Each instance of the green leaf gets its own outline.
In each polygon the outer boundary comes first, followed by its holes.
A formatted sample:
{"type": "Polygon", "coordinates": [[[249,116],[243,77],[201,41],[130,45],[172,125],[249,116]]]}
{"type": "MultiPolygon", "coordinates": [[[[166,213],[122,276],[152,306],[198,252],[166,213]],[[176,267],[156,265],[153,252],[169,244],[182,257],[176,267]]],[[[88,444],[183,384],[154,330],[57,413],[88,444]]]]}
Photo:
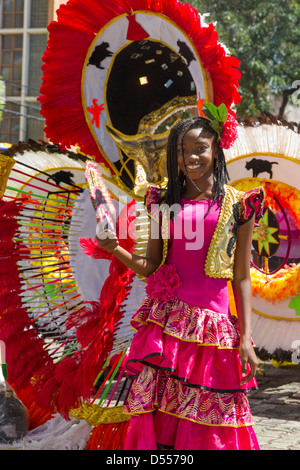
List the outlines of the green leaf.
{"type": "Polygon", "coordinates": [[[214,119],[214,115],[207,109],[206,108],[206,103],[204,103],[203,106],[202,110],[205,115],[208,118],[206,119],[212,120],[214,119]]]}
{"type": "Polygon", "coordinates": [[[217,109],[219,118],[218,120],[223,123],[226,122],[228,115],[228,111],[226,106],[223,102],[217,109]]]}
{"type": "Polygon", "coordinates": [[[210,122],[209,125],[214,129],[216,133],[220,136],[222,130],[222,126],[221,125],[218,121],[214,120],[210,122]]]}
{"type": "Polygon", "coordinates": [[[218,112],[217,108],[214,104],[205,102],[204,105],[212,117],[209,118],[213,120],[218,120],[218,112]]]}
{"type": "Polygon", "coordinates": [[[213,120],[216,118],[210,113],[211,112],[205,109],[203,109],[203,112],[207,118],[207,119],[212,120],[213,120]]]}

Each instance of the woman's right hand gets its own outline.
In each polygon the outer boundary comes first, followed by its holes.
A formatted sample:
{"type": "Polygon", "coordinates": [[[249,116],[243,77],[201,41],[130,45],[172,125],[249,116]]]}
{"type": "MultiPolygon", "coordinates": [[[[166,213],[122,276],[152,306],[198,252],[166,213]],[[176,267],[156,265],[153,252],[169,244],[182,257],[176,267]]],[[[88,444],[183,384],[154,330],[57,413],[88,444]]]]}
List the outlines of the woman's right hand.
{"type": "Polygon", "coordinates": [[[119,245],[119,241],[115,233],[109,230],[103,230],[102,224],[98,223],[96,231],[96,239],[99,245],[113,255],[127,267],[142,277],[147,277],[153,273],[159,266],[162,259],[163,245],[163,241],[161,237],[158,239],[154,238],[149,240],[146,255],[142,256],[127,250],[119,245]]]}
{"type": "Polygon", "coordinates": [[[108,229],[104,230],[98,225],[97,224],[96,235],[96,239],[99,245],[100,246],[106,250],[111,253],[113,253],[115,249],[119,246],[119,242],[117,237],[115,233],[109,230],[108,229]]]}

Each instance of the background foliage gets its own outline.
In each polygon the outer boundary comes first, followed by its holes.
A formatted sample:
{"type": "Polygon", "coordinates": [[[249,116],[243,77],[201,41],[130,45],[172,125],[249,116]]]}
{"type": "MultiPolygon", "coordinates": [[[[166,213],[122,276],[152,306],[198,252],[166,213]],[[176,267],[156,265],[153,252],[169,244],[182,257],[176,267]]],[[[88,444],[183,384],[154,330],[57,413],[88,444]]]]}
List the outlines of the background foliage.
{"type": "Polygon", "coordinates": [[[279,114],[283,116],[288,102],[295,102],[295,91],[300,84],[300,73],[299,69],[300,57],[299,45],[300,41],[300,3],[294,0],[189,0],[190,4],[198,10],[201,15],[209,13],[205,18],[206,23],[214,23],[218,32],[220,42],[225,45],[231,54],[235,56],[241,61],[240,70],[242,74],[239,91],[242,97],[241,103],[237,105],[237,113],[239,117],[256,116],[264,113],[279,114]],[[280,98],[280,109],[274,109],[271,96],[280,98]]]}

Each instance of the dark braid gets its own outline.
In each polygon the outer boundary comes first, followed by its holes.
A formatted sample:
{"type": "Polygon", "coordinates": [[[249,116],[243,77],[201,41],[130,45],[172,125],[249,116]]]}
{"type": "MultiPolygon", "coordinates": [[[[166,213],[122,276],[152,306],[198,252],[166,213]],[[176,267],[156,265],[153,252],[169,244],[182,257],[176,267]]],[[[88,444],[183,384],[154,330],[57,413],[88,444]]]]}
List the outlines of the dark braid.
{"type": "Polygon", "coordinates": [[[224,195],[224,184],[228,183],[229,177],[225,160],[225,156],[222,148],[218,144],[217,140],[218,136],[216,132],[210,127],[208,119],[197,117],[183,120],[173,126],[170,132],[167,147],[167,164],[168,182],[166,191],[162,201],[170,207],[174,204],[180,204],[186,179],[186,177],[182,171],[178,171],[177,154],[178,142],[179,136],[181,140],[181,145],[183,148],[183,139],[186,132],[192,129],[201,128],[208,132],[211,136],[215,138],[215,142],[218,147],[218,157],[214,163],[214,173],[216,181],[215,193],[211,204],[208,211],[205,216],[209,213],[213,205],[221,195],[222,199],[224,195]]]}

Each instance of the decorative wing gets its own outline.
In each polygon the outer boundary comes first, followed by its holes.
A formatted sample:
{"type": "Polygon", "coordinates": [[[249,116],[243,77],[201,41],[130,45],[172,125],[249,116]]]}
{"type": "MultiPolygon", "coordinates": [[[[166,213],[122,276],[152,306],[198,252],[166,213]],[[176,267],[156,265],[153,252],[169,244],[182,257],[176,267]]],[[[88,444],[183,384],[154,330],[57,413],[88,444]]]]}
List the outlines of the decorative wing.
{"type": "Polygon", "coordinates": [[[293,362],[293,355],[297,349],[300,335],[300,319],[296,304],[300,294],[299,274],[300,270],[299,243],[300,218],[299,203],[300,191],[299,176],[300,135],[298,126],[277,118],[260,117],[246,119],[239,125],[238,138],[232,148],[225,151],[231,185],[241,190],[246,191],[259,186],[263,187],[265,194],[265,212],[254,232],[253,243],[253,256],[251,272],[251,279],[253,294],[252,304],[253,316],[253,338],[261,360],[271,359],[281,364],[293,362]]]}
{"type": "MultiPolygon", "coordinates": [[[[95,212],[85,178],[87,158],[80,154],[61,152],[52,146],[46,146],[30,143],[10,150],[8,155],[3,155],[11,169],[1,203],[1,296],[0,337],[6,347],[8,378],[15,384],[18,392],[30,386],[35,399],[47,413],[57,411],[68,415],[69,411],[92,397],[94,384],[106,360],[129,345],[132,335],[125,323],[118,324],[128,309],[126,300],[134,282],[134,273],[110,258],[107,252],[96,247],[93,241],[96,227],[95,212]],[[80,239],[86,239],[88,256],[82,251],[80,239]],[[90,245],[94,247],[94,254],[89,251],[90,245]]],[[[124,193],[122,205],[121,189],[108,182],[118,216],[118,224],[135,223],[135,202],[124,193]]],[[[128,236],[120,241],[128,249],[133,249],[135,242],[128,236]]],[[[138,297],[136,293],[130,307],[137,308],[138,297]]],[[[109,174],[99,167],[104,178],[109,174]]]]}

